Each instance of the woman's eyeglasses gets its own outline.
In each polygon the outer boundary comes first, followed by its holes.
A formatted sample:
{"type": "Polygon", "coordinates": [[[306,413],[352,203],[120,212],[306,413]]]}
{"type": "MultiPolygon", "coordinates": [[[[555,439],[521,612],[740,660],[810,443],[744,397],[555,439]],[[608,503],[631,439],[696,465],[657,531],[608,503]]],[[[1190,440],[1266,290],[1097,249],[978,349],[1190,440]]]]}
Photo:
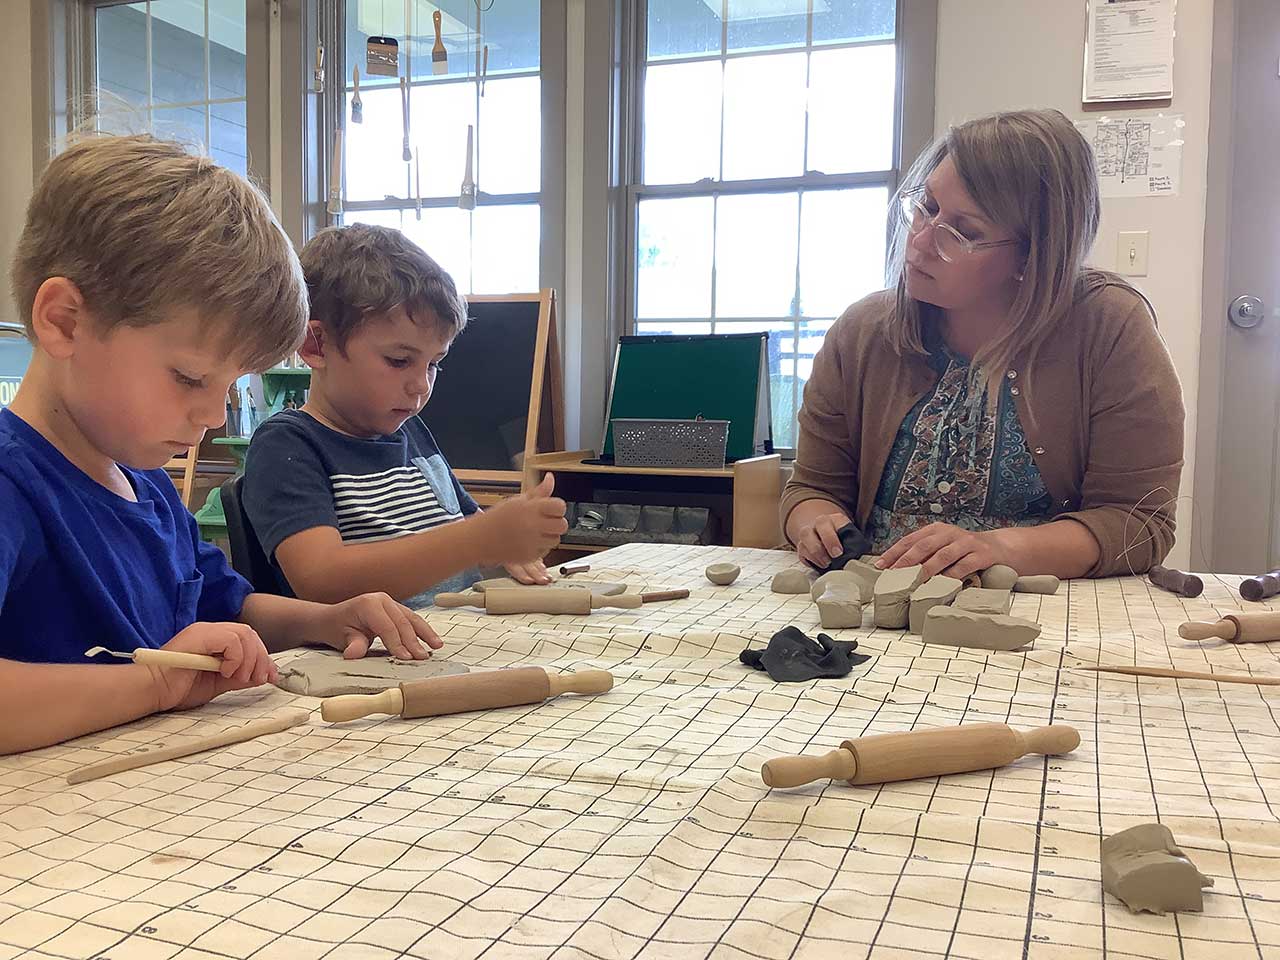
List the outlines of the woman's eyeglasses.
{"type": "Polygon", "coordinates": [[[941,259],[950,264],[979,250],[1015,244],[1020,241],[1016,238],[997,241],[977,242],[969,239],[949,224],[937,220],[937,214],[929,211],[921,200],[922,190],[915,190],[901,195],[899,202],[902,221],[913,235],[932,226],[935,250],[941,259]]]}

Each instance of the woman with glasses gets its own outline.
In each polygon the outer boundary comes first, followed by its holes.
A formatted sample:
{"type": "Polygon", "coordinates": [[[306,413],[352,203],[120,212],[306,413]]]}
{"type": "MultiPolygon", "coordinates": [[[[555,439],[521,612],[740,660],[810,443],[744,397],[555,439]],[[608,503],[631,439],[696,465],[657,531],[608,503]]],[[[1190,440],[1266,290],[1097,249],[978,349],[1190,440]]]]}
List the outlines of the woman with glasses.
{"type": "Polygon", "coordinates": [[[1180,385],[1147,300],[1120,277],[1084,266],[1099,224],[1099,191],[1091,149],[1072,123],[1058,111],[1025,111],[988,116],[956,127],[920,156],[897,199],[890,288],[850,306],[827,334],[805,389],[795,470],[781,503],[784,530],[802,558],[821,569],[843,551],[836,531],[852,520],[870,539],[883,567],[923,564],[927,575],[943,573],[960,578],[1002,562],[1022,573],[1080,577],[1142,572],[1163,559],[1173,545],[1175,501],[1182,463],[1184,413],[1180,385]]]}

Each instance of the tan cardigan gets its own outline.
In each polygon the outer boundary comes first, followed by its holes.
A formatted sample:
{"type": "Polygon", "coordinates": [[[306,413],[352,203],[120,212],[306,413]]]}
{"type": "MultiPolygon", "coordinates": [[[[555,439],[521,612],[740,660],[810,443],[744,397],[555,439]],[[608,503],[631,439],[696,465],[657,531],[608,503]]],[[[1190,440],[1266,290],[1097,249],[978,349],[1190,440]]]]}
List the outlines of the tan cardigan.
{"type": "MultiPolygon", "coordinates": [[[[1180,384],[1166,348],[1141,297],[1114,284],[1087,294],[1042,348],[1032,368],[1021,358],[1007,371],[1029,448],[1058,512],[1054,519],[1071,518],[1087,526],[1101,546],[1100,559],[1087,575],[1095,577],[1142,571],[1163,560],[1173,545],[1175,523],[1172,502],[1177,495],[1183,458],[1184,411],[1180,384]]],[[[887,458],[903,418],[939,378],[922,356],[897,356],[879,331],[894,307],[893,291],[881,291],[849,307],[831,328],[816,356],[799,417],[799,439],[794,472],[780,503],[783,528],[791,511],[804,500],[825,498],[841,505],[865,530],[887,458]]]]}

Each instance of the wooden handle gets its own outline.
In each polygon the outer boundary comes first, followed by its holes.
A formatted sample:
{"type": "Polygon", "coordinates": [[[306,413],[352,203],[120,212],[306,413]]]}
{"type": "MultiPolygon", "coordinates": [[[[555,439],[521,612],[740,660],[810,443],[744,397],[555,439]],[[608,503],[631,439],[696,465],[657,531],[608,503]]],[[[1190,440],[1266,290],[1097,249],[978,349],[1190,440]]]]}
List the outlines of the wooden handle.
{"type": "Polygon", "coordinates": [[[684,599],[689,597],[690,593],[688,589],[675,589],[671,590],[648,592],[640,594],[643,603],[647,603],[671,600],[684,599]]]}
{"type": "Polygon", "coordinates": [[[613,675],[607,670],[585,670],[571,673],[548,673],[550,689],[549,696],[557,696],[563,693],[574,693],[584,695],[604,693],[612,688],[614,680],[613,675]]]}
{"type": "Polygon", "coordinates": [[[1080,737],[1077,729],[1064,725],[1051,725],[1020,732],[1026,754],[1053,755],[1063,755],[1073,751],[1080,745],[1080,737]]]}
{"type": "Polygon", "coordinates": [[[1216,638],[1230,641],[1236,639],[1237,627],[1235,623],[1228,619],[1223,619],[1214,623],[1191,621],[1183,623],[1178,630],[1178,635],[1184,639],[1198,641],[1216,638]]]}
{"type": "Polygon", "coordinates": [[[1116,674],[1143,677],[1201,680],[1214,682],[1259,685],[1280,685],[1280,677],[1224,674],[1139,666],[1081,666],[1074,669],[1091,672],[1116,674]]]}
{"type": "Polygon", "coordinates": [[[208,750],[246,741],[257,737],[279,732],[307,722],[310,715],[308,710],[296,709],[283,712],[277,716],[256,720],[223,733],[199,738],[188,743],[118,757],[88,766],[68,774],[66,779],[69,784],[75,784],[164,761],[183,757],[208,750]]]}
{"type": "Polygon", "coordinates": [[[442,17],[440,9],[436,9],[433,13],[433,20],[435,36],[435,40],[433,46],[433,54],[438,50],[444,50],[443,46],[441,33],[442,23],[442,17]]]}
{"type": "Polygon", "coordinates": [[[133,658],[136,663],[150,664],[162,667],[179,668],[208,672],[220,672],[224,661],[217,657],[162,649],[138,648],[134,653],[133,658]]]}
{"type": "Polygon", "coordinates": [[[453,608],[470,605],[479,606],[483,603],[483,596],[479,594],[451,593],[437,593],[433,599],[434,606],[445,608],[453,608]]]}
{"type": "Polygon", "coordinates": [[[764,782],[769,787],[794,787],[825,778],[851,780],[856,773],[856,761],[854,755],[846,749],[837,749],[821,756],[788,756],[772,759],[762,764],[761,775],[764,782]]]}
{"type": "Polygon", "coordinates": [[[1203,593],[1204,585],[1202,579],[1194,575],[1157,565],[1149,570],[1148,575],[1151,582],[1155,585],[1168,591],[1186,598],[1194,598],[1199,596],[1203,593]]]}
{"type": "Polygon", "coordinates": [[[1267,642],[1280,640],[1280,612],[1268,612],[1226,614],[1223,619],[1234,624],[1236,631],[1233,640],[1238,643],[1267,642]]]}
{"type": "Polygon", "coordinates": [[[1256,602],[1268,599],[1280,593],[1280,570],[1274,570],[1267,574],[1244,579],[1240,584],[1239,591],[1243,599],[1256,602]]]}
{"type": "Polygon", "coordinates": [[[321,716],[327,722],[336,723],[349,721],[376,714],[401,715],[404,709],[404,699],[400,687],[392,687],[377,694],[361,695],[345,695],[330,697],[323,700],[321,706],[321,716]]]}
{"type": "Polygon", "coordinates": [[[611,596],[592,597],[592,608],[639,609],[644,601],[642,595],[624,593],[611,596]]]}

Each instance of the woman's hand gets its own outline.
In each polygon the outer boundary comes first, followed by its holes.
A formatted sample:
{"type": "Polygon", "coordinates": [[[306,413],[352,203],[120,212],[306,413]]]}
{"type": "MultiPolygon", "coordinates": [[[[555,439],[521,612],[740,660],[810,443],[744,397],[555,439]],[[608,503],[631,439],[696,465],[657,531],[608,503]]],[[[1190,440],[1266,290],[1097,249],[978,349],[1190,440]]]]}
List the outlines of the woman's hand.
{"type": "Polygon", "coordinates": [[[845,552],[837,531],[851,521],[845,513],[838,511],[821,513],[814,517],[805,519],[795,528],[793,541],[796,545],[797,553],[801,559],[820,569],[828,568],[831,560],[845,552]]]}
{"type": "Polygon", "coordinates": [[[922,564],[925,578],[941,573],[962,580],[971,574],[983,571],[992,565],[1009,562],[997,536],[998,531],[972,532],[946,523],[933,523],[901,538],[883,554],[877,565],[884,569],[922,564]]]}

